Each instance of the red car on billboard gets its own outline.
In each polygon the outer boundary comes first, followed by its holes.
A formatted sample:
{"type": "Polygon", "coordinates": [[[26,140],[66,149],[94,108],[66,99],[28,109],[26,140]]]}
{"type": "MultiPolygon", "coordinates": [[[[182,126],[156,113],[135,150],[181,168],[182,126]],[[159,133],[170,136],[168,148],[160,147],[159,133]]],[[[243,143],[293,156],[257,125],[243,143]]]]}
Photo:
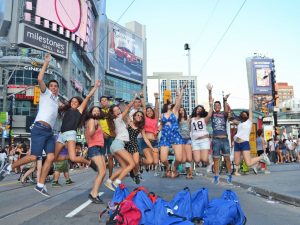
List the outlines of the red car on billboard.
{"type": "Polygon", "coordinates": [[[115,50],[116,57],[117,59],[122,61],[125,64],[137,65],[138,64],[138,60],[137,58],[128,48],[124,47],[116,47],[115,50]]]}

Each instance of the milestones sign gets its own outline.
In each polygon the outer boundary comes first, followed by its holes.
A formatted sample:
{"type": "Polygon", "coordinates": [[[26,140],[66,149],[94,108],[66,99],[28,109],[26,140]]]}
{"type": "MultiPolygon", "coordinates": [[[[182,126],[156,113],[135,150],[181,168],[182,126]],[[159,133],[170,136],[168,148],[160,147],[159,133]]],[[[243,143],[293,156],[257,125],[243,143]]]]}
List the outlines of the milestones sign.
{"type": "Polygon", "coordinates": [[[50,53],[57,56],[65,58],[68,58],[68,41],[62,39],[50,34],[25,24],[20,24],[19,27],[19,37],[18,42],[50,53]]]}

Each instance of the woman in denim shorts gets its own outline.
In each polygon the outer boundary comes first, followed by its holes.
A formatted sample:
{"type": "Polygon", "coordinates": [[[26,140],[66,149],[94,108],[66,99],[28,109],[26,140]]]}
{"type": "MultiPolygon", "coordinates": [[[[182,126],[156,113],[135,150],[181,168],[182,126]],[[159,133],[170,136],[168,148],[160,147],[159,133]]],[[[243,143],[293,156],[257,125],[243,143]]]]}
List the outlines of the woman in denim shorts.
{"type": "Polygon", "coordinates": [[[94,181],[94,184],[91,191],[89,195],[89,199],[94,203],[99,204],[103,204],[103,200],[98,196],[99,189],[102,183],[105,176],[106,172],[105,153],[103,148],[104,144],[104,136],[98,121],[99,121],[101,110],[98,106],[95,106],[90,109],[86,119],[86,124],[85,135],[88,145],[88,157],[96,164],[98,173],[94,181]]]}
{"type": "Polygon", "coordinates": [[[188,179],[192,179],[193,177],[193,173],[191,165],[192,161],[192,152],[190,132],[191,132],[190,125],[190,119],[188,118],[186,110],[182,107],[180,107],[179,112],[178,123],[179,121],[179,131],[184,141],[183,148],[183,152],[182,157],[183,155],[183,160],[181,161],[185,162],[186,171],[187,175],[186,178],[188,179]]]}
{"type": "MultiPolygon", "coordinates": [[[[155,101],[155,109],[149,106],[147,108],[145,103],[144,98],[141,98],[145,119],[144,132],[147,139],[151,142],[151,146],[150,146],[146,143],[144,139],[142,139],[141,148],[143,152],[144,159],[143,160],[143,164],[146,166],[154,165],[156,170],[159,162],[158,138],[157,139],[158,134],[158,130],[159,108],[159,95],[158,93],[154,93],[155,101]]],[[[154,174],[157,175],[157,173],[154,174]]]]}
{"type": "MultiPolygon", "coordinates": [[[[259,157],[251,158],[250,153],[250,146],[249,141],[252,124],[253,115],[252,110],[252,97],[250,97],[249,106],[249,112],[243,110],[240,114],[240,120],[242,121],[238,121],[234,120],[233,123],[237,125],[238,125],[236,134],[234,137],[234,159],[236,167],[237,168],[239,168],[241,155],[242,155],[245,162],[247,166],[254,166],[252,167],[255,173],[257,173],[257,168],[258,162],[262,161],[268,165],[270,165],[270,161],[267,155],[264,153],[260,156],[259,157]]],[[[239,176],[240,174],[236,171],[235,175],[239,176]]]]}
{"type": "Polygon", "coordinates": [[[110,148],[111,152],[120,164],[121,168],[112,174],[112,176],[104,183],[106,187],[113,191],[114,191],[121,182],[126,176],[135,166],[135,164],[132,156],[129,152],[125,150],[125,144],[130,141],[126,123],[124,121],[125,117],[127,117],[129,111],[132,106],[134,101],[137,97],[137,94],[133,100],[126,106],[124,111],[122,113],[119,105],[114,105],[110,107],[110,112],[114,119],[115,131],[116,136],[110,148]]]}
{"type": "Polygon", "coordinates": [[[100,81],[98,80],[95,85],[87,96],[83,101],[80,97],[74,97],[69,100],[68,104],[67,104],[59,111],[63,112],[63,116],[61,128],[61,132],[56,142],[55,151],[55,161],[61,161],[69,158],[72,162],[81,163],[89,165],[97,172],[97,168],[93,161],[89,161],[84,158],[80,156],[76,156],[76,144],[77,128],[79,128],[82,122],[82,116],[87,106],[90,99],[94,94],[100,85],[100,81]],[[63,148],[65,144],[67,148],[69,155],[67,156],[60,156],[59,153],[63,148]]]}

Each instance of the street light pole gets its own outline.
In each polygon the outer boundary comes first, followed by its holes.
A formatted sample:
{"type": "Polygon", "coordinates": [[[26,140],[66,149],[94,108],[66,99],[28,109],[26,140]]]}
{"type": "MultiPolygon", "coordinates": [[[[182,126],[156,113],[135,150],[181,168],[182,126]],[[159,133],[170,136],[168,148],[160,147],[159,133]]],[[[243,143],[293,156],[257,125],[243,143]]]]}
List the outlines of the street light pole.
{"type": "Polygon", "coordinates": [[[186,89],[190,91],[188,93],[189,95],[189,108],[188,110],[190,115],[192,111],[191,96],[192,98],[191,94],[191,90],[192,84],[191,86],[192,81],[191,74],[191,62],[190,45],[187,43],[185,43],[184,46],[184,50],[186,50],[189,52],[187,53],[188,59],[188,78],[189,76],[188,81],[189,81],[188,84],[189,89],[186,89]]]}

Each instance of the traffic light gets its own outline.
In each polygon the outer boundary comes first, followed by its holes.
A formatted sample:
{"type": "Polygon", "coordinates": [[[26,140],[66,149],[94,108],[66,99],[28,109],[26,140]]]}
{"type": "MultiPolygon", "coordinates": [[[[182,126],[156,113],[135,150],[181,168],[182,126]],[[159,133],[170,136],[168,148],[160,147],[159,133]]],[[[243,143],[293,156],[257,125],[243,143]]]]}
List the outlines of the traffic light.
{"type": "Polygon", "coordinates": [[[163,101],[164,99],[164,104],[168,103],[167,102],[168,99],[170,103],[171,101],[171,90],[164,90],[163,101]]]}
{"type": "Polygon", "coordinates": [[[39,86],[34,86],[34,95],[33,104],[35,105],[39,104],[40,94],[40,90],[39,86]]]}
{"type": "Polygon", "coordinates": [[[267,113],[268,111],[267,107],[266,106],[262,106],[261,109],[261,110],[263,113],[267,113]]]}

